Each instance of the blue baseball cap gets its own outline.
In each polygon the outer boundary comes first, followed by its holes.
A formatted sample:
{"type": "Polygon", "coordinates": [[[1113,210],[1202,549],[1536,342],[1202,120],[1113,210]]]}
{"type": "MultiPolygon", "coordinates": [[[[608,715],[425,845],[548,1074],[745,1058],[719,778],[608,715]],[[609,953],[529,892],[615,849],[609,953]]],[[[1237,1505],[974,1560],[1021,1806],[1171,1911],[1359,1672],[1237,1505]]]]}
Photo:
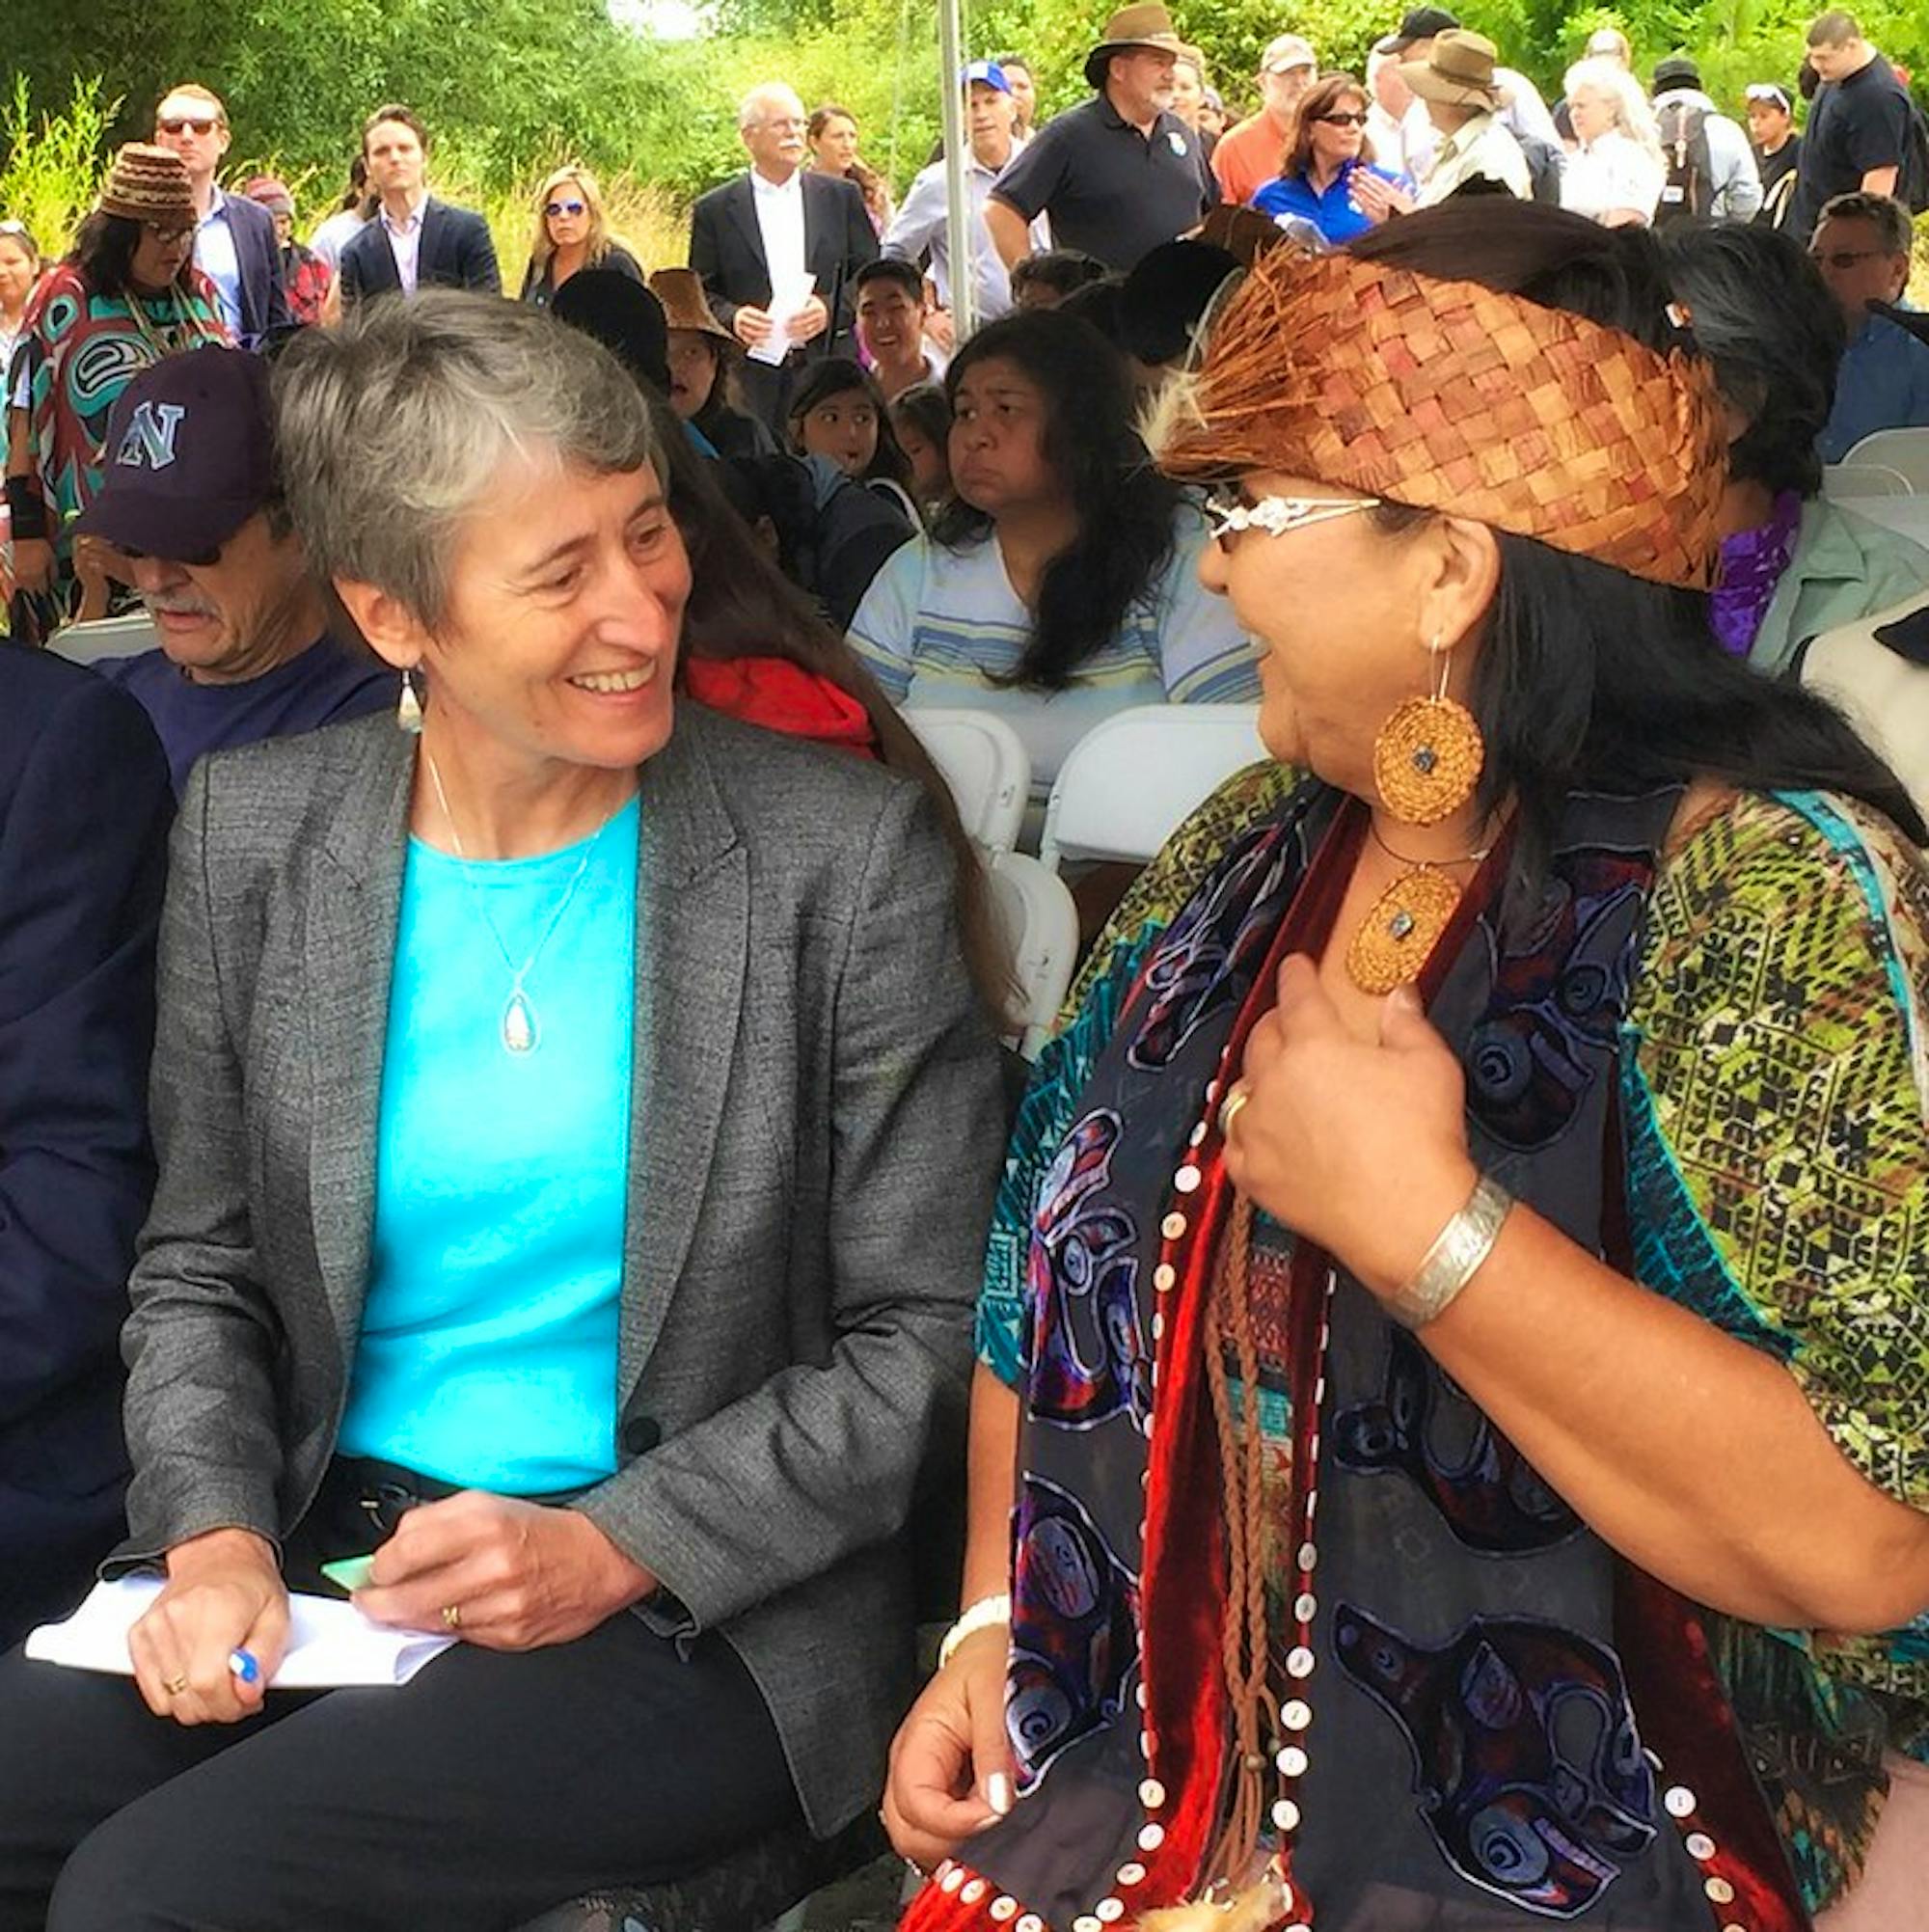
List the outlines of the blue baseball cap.
{"type": "Polygon", "coordinates": [[[978,60],[966,64],[962,72],[961,85],[967,87],[974,82],[985,84],[1009,95],[1011,90],[1002,67],[993,60],[978,60]]]}

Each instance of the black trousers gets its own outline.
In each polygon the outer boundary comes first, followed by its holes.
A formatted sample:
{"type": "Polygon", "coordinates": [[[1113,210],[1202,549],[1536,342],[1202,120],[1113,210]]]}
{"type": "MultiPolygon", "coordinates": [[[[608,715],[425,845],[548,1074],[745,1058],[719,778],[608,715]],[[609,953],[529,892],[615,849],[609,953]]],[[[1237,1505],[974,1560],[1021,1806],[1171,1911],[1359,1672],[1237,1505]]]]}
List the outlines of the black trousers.
{"type": "Polygon", "coordinates": [[[475,1932],[512,1927],[587,1890],[681,1876],[798,1819],[798,1805],[773,1720],[747,1670],[720,1638],[699,1639],[687,1657],[626,1613],[574,1643],[512,1655],[457,1644],[404,1688],[270,1695],[262,1715],[237,1726],[185,1728],[149,1714],[131,1681],[29,1662],[17,1651],[0,1661],[0,1932],[475,1932]]]}

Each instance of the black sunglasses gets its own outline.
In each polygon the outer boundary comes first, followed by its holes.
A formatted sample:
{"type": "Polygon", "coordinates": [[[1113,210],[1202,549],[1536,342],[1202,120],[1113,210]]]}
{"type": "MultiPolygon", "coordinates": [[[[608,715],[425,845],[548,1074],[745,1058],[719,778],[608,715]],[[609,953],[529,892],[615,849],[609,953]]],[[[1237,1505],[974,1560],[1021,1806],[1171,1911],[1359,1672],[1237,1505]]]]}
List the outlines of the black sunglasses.
{"type": "Polygon", "coordinates": [[[198,136],[204,136],[212,132],[220,123],[216,119],[202,117],[170,117],[159,121],[157,124],[160,131],[176,136],[185,130],[190,130],[198,136]]]}
{"type": "Polygon", "coordinates": [[[1315,117],[1323,123],[1343,126],[1365,126],[1368,122],[1369,116],[1363,112],[1337,112],[1315,117]]]}

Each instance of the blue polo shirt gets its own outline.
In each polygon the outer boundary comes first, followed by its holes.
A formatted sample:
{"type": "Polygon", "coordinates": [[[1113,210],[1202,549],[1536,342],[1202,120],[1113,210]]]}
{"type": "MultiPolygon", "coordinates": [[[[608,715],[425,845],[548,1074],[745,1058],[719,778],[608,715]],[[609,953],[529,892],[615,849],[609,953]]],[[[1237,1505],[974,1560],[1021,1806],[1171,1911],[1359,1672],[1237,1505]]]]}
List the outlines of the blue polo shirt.
{"type": "Polygon", "coordinates": [[[1353,176],[1361,170],[1387,183],[1413,193],[1413,183],[1401,175],[1351,159],[1344,164],[1323,194],[1316,191],[1305,175],[1277,177],[1254,193],[1250,205],[1273,218],[1295,217],[1312,222],[1329,244],[1339,248],[1374,226],[1352,203],[1350,198],[1353,176]]]}
{"type": "Polygon", "coordinates": [[[1883,428],[1929,426],[1929,346],[1885,317],[1870,315],[1849,345],[1838,369],[1834,408],[1816,446],[1825,463],[1838,463],[1863,437],[1883,428]]]}

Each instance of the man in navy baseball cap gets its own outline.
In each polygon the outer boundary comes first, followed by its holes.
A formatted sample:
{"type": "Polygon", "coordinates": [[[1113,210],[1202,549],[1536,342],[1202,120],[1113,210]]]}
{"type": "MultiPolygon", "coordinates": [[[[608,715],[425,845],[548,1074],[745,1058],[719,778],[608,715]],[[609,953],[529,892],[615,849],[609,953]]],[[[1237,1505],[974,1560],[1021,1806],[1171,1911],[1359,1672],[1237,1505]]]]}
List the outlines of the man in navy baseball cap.
{"type": "Polygon", "coordinates": [[[162,742],[177,793],[202,753],[287,734],[386,708],[394,698],[393,683],[358,644],[347,648],[329,636],[329,607],[287,519],[277,474],[267,368],[257,355],[212,345],[166,358],[129,382],[110,418],[102,487],[75,526],[118,549],[156,628],[160,648],[100,667],[144,704],[162,742]]]}

